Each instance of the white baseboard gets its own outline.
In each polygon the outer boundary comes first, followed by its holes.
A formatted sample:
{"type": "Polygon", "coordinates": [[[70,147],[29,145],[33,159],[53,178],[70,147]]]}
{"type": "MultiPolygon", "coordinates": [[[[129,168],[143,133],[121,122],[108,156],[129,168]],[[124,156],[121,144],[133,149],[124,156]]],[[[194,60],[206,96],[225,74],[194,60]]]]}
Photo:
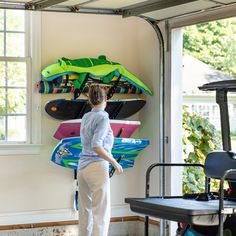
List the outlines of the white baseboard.
{"type": "Polygon", "coordinates": [[[2,226],[6,225],[27,224],[39,223],[50,222],[67,221],[74,220],[78,219],[78,215],[77,212],[70,209],[59,209],[57,210],[51,210],[31,211],[26,212],[6,213],[1,213],[0,216],[0,225],[2,226]]]}
{"type": "MultiPolygon", "coordinates": [[[[72,209],[59,209],[55,210],[44,210],[36,211],[5,213],[1,213],[0,216],[0,226],[12,225],[23,224],[34,224],[39,223],[54,222],[71,221],[78,220],[78,212],[72,209]]],[[[118,205],[112,206],[111,212],[111,216],[114,217],[118,217],[129,216],[136,215],[129,210],[129,206],[124,204],[125,205],[118,205]]]]}
{"type": "Polygon", "coordinates": [[[113,205],[111,208],[111,217],[116,217],[131,216],[137,215],[137,213],[135,213],[130,210],[130,206],[127,204],[124,204],[120,205],[113,205]]]}

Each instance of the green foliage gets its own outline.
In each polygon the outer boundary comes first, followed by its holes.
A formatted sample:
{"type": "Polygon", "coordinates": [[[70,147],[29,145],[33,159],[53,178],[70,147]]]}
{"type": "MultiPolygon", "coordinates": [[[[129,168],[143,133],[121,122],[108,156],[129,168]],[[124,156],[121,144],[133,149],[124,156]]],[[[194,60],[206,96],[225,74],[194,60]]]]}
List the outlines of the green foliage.
{"type": "Polygon", "coordinates": [[[229,19],[214,21],[195,25],[184,28],[183,40],[184,44],[184,53],[192,56],[212,66],[216,69],[224,72],[230,76],[236,78],[236,18],[229,18],[229,19]]]}
{"type": "MultiPolygon", "coordinates": [[[[206,119],[202,117],[196,113],[189,113],[186,106],[184,106],[183,111],[183,125],[182,123],[183,131],[183,135],[182,139],[183,145],[183,151],[184,159],[185,163],[199,163],[204,164],[205,158],[208,153],[213,150],[219,149],[220,145],[220,139],[219,134],[215,127],[206,119]]],[[[205,183],[204,174],[202,168],[190,167],[183,170],[183,192],[185,193],[200,192],[204,192],[204,181],[205,183]]],[[[213,183],[213,189],[217,187],[217,183],[213,183]]]]}

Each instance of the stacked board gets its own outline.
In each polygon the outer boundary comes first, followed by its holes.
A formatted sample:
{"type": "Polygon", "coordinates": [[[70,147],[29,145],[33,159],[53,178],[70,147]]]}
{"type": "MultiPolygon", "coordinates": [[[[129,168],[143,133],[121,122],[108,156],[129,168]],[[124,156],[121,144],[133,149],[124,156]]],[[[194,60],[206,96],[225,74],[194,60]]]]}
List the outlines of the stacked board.
{"type": "Polygon", "coordinates": [[[41,75],[43,80],[38,83],[38,91],[41,93],[63,93],[74,92],[85,93],[88,91],[88,87],[92,84],[98,84],[105,87],[108,91],[108,94],[112,93],[128,93],[139,94],[143,92],[147,94],[152,95],[153,93],[149,87],[140,80],[132,73],[119,63],[107,60],[105,56],[102,55],[97,58],[87,58],[69,59],[64,57],[59,59],[58,62],[47,67],[41,72],[41,75]]]}
{"type": "MultiPolygon", "coordinates": [[[[72,60],[64,57],[58,60],[58,62],[45,68],[41,73],[43,80],[38,83],[38,89],[40,93],[59,93],[74,92],[74,99],[69,100],[63,99],[56,99],[48,102],[45,106],[45,112],[55,119],[66,120],[60,124],[54,135],[54,137],[60,141],[53,151],[52,158],[53,162],[61,166],[73,169],[77,169],[79,154],[82,150],[82,146],[80,136],[80,125],[82,116],[92,109],[87,99],[78,99],[79,95],[88,91],[89,85],[98,84],[104,87],[107,93],[107,99],[111,98],[114,93],[134,93],[139,94],[143,92],[149,95],[153,94],[150,88],[119,63],[107,60],[105,56],[100,56],[97,58],[81,58],[72,60]]],[[[139,111],[146,104],[145,100],[137,98],[137,99],[107,100],[106,111],[109,115],[113,132],[115,137],[114,144],[112,151],[113,156],[117,159],[124,168],[133,167],[136,156],[149,144],[148,140],[129,138],[141,122],[119,120],[130,117],[139,111]]]]}
{"type": "MultiPolygon", "coordinates": [[[[149,141],[147,140],[136,139],[128,138],[115,138],[113,147],[112,152],[113,157],[117,160],[119,160],[120,165],[124,168],[128,168],[133,167],[135,159],[142,150],[149,145],[149,141]]],[[[54,150],[52,156],[52,161],[60,166],[72,169],[77,169],[78,165],[79,155],[82,150],[81,137],[72,137],[70,138],[65,138],[60,141],[54,150]]],[[[110,170],[113,168],[110,164],[110,170]]]]}
{"type": "MultiPolygon", "coordinates": [[[[90,85],[97,84],[105,88],[107,95],[107,102],[106,111],[109,115],[111,126],[115,137],[112,153],[113,157],[120,163],[123,168],[128,168],[133,167],[135,159],[142,150],[149,145],[149,140],[137,139],[130,138],[133,132],[140,126],[140,122],[116,120],[128,118],[137,112],[145,105],[146,101],[141,99],[108,100],[116,93],[126,93],[139,94],[143,92],[152,96],[152,91],[139,79],[125,68],[118,63],[107,60],[105,56],[100,56],[97,58],[85,58],[72,60],[65,58],[59,59],[57,63],[47,67],[41,73],[43,80],[39,82],[37,86],[40,93],[74,93],[74,100],[59,99],[53,100],[48,102],[45,107],[45,111],[53,118],[61,120],[68,120],[61,123],[53,136],[60,141],[55,148],[52,154],[51,160],[55,163],[63,167],[69,168],[74,170],[75,186],[75,209],[78,210],[78,194],[77,171],[79,156],[82,150],[80,134],[80,126],[83,115],[92,109],[87,99],[78,99],[81,93],[87,93],[90,85]]],[[[112,177],[115,170],[110,164],[109,176],[112,177]]]]}
{"type": "MultiPolygon", "coordinates": [[[[75,89],[73,81],[71,82],[67,82],[66,83],[67,79],[65,75],[63,75],[54,82],[52,81],[47,81],[43,80],[39,81],[37,85],[38,91],[40,93],[48,94],[65,93],[74,93],[75,89]]],[[[138,95],[142,93],[142,90],[127,82],[123,81],[120,81],[116,86],[114,93],[121,94],[138,94],[138,95]]],[[[89,88],[90,84],[92,84],[96,83],[101,85],[106,89],[104,90],[108,90],[113,86],[110,84],[105,84],[100,80],[95,79],[93,78],[89,78],[87,83],[81,89],[81,93],[88,93],[89,88]]]]}
{"type": "MultiPolygon", "coordinates": [[[[88,100],[86,99],[79,99],[71,100],[61,99],[58,99],[50,101],[45,105],[45,111],[52,117],[56,119],[63,120],[75,119],[79,119],[83,117],[83,115],[91,110],[91,106],[88,100]]],[[[108,100],[107,103],[106,109],[105,109],[108,114],[110,119],[124,119],[129,117],[133,115],[141,109],[146,103],[146,101],[142,99],[126,99],[122,100],[108,100]]]]}
{"type": "MultiPolygon", "coordinates": [[[[130,138],[133,133],[140,125],[141,123],[138,121],[133,121],[123,120],[125,121],[119,120],[110,120],[110,124],[113,131],[114,136],[116,137],[123,138],[130,138]]],[[[55,138],[59,140],[66,138],[73,137],[79,137],[80,133],[81,119],[73,119],[75,120],[70,120],[61,122],[54,135],[54,139],[55,138]]]]}
{"type": "MultiPolygon", "coordinates": [[[[121,164],[123,168],[128,168],[133,167],[135,159],[142,150],[149,145],[149,140],[141,139],[137,139],[129,138],[133,133],[133,132],[142,124],[138,121],[112,120],[110,120],[110,124],[113,131],[115,137],[119,137],[120,138],[115,138],[113,147],[112,152],[113,157],[121,164]]],[[[77,169],[78,165],[79,155],[82,150],[82,146],[80,137],[80,133],[81,119],[72,120],[61,122],[56,131],[54,135],[54,138],[61,140],[55,148],[53,152],[51,160],[56,164],[60,165],[60,166],[72,169],[77,169]]],[[[110,170],[113,168],[110,164],[110,170]]]]}

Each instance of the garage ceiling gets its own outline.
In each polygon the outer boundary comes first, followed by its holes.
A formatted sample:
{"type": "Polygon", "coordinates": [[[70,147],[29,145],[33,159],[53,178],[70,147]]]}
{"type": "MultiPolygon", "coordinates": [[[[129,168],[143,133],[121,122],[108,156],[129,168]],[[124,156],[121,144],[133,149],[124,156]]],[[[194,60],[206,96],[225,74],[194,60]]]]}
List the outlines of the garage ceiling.
{"type": "Polygon", "coordinates": [[[136,16],[138,15],[156,20],[161,20],[173,18],[179,16],[187,15],[193,13],[226,7],[232,6],[236,6],[236,0],[0,0],[0,8],[5,9],[24,9],[28,10],[69,12],[85,13],[106,14],[111,14],[122,15],[123,17],[136,16]]]}

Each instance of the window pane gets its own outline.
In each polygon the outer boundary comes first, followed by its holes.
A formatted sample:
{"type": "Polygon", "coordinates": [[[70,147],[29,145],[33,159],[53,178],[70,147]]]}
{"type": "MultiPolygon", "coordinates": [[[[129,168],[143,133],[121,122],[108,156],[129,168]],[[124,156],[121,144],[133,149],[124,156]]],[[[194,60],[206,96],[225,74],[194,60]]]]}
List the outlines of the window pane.
{"type": "Polygon", "coordinates": [[[21,56],[25,56],[25,35],[22,33],[7,33],[6,36],[6,56],[16,56],[14,57],[21,56]]]}
{"type": "Polygon", "coordinates": [[[4,33],[1,33],[0,31],[0,56],[4,56],[4,33]]]}
{"type": "Polygon", "coordinates": [[[10,86],[22,86],[26,87],[26,63],[24,62],[8,62],[7,65],[7,78],[8,76],[7,85],[10,86]]]}
{"type": "Polygon", "coordinates": [[[8,105],[7,112],[10,114],[26,114],[26,89],[8,89],[8,105]]]}
{"type": "Polygon", "coordinates": [[[25,142],[27,137],[27,126],[28,128],[27,119],[27,81],[28,69],[27,62],[7,60],[9,59],[7,57],[25,57],[26,45],[26,23],[25,11],[0,9],[0,57],[6,57],[6,60],[0,60],[0,142],[25,142]]]}
{"type": "Polygon", "coordinates": [[[24,17],[25,12],[24,11],[14,10],[6,10],[6,30],[9,31],[24,31],[25,29],[25,23],[24,25],[25,19],[25,15],[24,17]]]}
{"type": "Polygon", "coordinates": [[[6,139],[5,128],[5,117],[4,116],[0,116],[0,141],[4,141],[6,139]]]}
{"type": "Polygon", "coordinates": [[[5,62],[0,61],[0,86],[5,86],[5,80],[6,82],[5,77],[5,62]]]}
{"type": "Polygon", "coordinates": [[[4,10],[2,9],[0,9],[0,30],[4,30],[4,10]]]}
{"type": "Polygon", "coordinates": [[[8,141],[26,141],[26,116],[9,116],[8,119],[8,123],[7,127],[8,131],[8,141]]]}
{"type": "Polygon", "coordinates": [[[6,100],[5,95],[5,89],[0,89],[0,114],[6,114],[5,105],[5,98],[6,100]]]}

